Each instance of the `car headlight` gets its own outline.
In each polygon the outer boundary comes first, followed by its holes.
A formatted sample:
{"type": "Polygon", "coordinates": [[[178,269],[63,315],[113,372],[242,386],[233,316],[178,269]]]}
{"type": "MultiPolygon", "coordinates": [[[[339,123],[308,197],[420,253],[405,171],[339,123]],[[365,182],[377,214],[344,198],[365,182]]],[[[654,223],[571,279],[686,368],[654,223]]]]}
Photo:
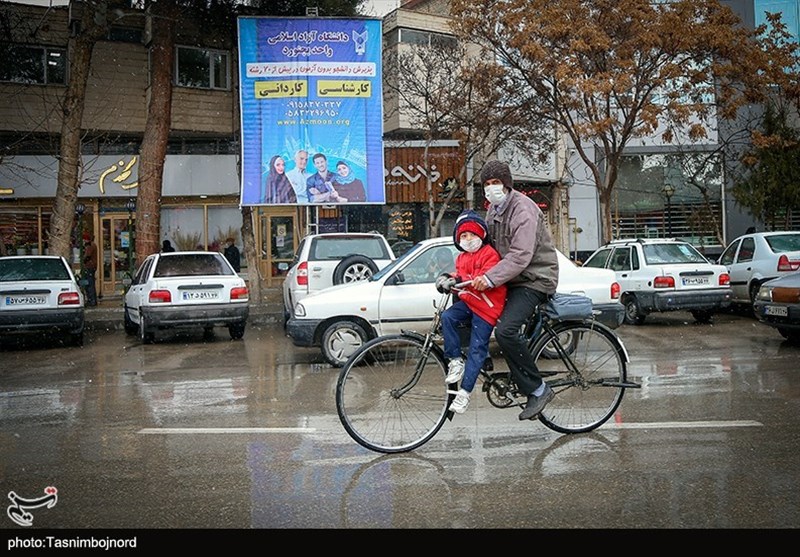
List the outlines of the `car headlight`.
{"type": "Polygon", "coordinates": [[[295,306],[294,309],[294,313],[295,317],[305,317],[306,315],[306,311],[302,303],[298,302],[295,306]]]}
{"type": "Polygon", "coordinates": [[[772,300],[772,287],[768,286],[761,286],[756,297],[756,299],[760,301],[764,301],[768,302],[772,300]]]}

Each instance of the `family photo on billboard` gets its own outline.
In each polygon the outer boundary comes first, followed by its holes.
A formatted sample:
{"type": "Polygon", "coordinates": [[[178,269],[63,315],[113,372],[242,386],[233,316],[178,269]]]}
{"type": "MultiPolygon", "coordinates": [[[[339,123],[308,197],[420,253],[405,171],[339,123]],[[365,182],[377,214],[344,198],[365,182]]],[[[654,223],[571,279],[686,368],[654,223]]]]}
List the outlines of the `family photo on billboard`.
{"type": "Polygon", "coordinates": [[[239,19],[240,83],[242,130],[242,170],[241,205],[279,205],[384,204],[385,200],[382,131],[381,58],[381,21],[373,19],[331,19],[251,17],[239,19]]]}

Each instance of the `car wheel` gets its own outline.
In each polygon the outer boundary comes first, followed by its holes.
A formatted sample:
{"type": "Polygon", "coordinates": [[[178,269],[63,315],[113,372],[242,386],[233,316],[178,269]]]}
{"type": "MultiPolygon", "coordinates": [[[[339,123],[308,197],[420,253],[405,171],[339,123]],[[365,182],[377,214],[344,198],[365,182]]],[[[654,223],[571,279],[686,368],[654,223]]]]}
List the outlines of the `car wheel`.
{"type": "Polygon", "coordinates": [[[138,330],[138,326],[134,323],[130,317],[129,312],[127,306],[124,310],[124,329],[127,335],[134,335],[138,330]]]}
{"type": "Polygon", "coordinates": [[[625,323],[633,325],[640,325],[644,323],[646,316],[641,310],[635,296],[628,296],[624,302],[625,312],[624,319],[625,323]]]}
{"type": "Polygon", "coordinates": [[[242,339],[245,331],[245,323],[239,324],[233,324],[228,326],[230,336],[232,340],[238,340],[242,339]]]}
{"type": "Polygon", "coordinates": [[[333,274],[333,284],[336,285],[369,279],[378,270],[377,265],[369,258],[364,255],[351,255],[343,259],[336,267],[333,274]]]}
{"type": "Polygon", "coordinates": [[[214,331],[213,326],[207,326],[203,328],[203,338],[206,340],[212,340],[214,337],[214,331]]]}
{"type": "Polygon", "coordinates": [[[140,312],[139,332],[141,340],[143,344],[151,344],[154,340],[154,333],[148,330],[146,326],[146,322],[144,317],[140,312]]]}
{"type": "Polygon", "coordinates": [[[324,356],[329,363],[335,367],[340,367],[344,365],[351,354],[368,340],[368,336],[363,327],[356,323],[351,321],[340,321],[330,325],[323,334],[322,341],[322,351],[324,356]]]}
{"type": "Polygon", "coordinates": [[[713,312],[709,310],[692,310],[691,313],[697,323],[705,324],[710,323],[712,318],[713,312]]]}
{"type": "Polygon", "coordinates": [[[749,290],[749,294],[751,305],[755,302],[757,296],[761,285],[756,280],[750,284],[749,290]]]}

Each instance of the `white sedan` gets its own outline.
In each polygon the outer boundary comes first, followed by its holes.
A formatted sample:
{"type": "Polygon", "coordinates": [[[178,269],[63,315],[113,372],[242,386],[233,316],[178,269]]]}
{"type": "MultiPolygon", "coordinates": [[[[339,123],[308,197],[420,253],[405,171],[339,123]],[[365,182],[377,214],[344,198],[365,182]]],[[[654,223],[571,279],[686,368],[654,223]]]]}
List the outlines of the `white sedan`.
{"type": "MultiPolygon", "coordinates": [[[[292,315],[286,323],[287,334],[296,346],[320,347],[323,355],[333,366],[341,367],[355,350],[369,339],[408,330],[414,330],[424,334],[430,326],[436,301],[442,296],[435,289],[434,281],[440,270],[431,271],[431,263],[442,249],[450,252],[452,262],[458,253],[451,236],[423,240],[368,280],[334,286],[308,296],[294,306],[292,315]]],[[[559,251],[559,281],[558,292],[583,295],[591,298],[599,321],[613,329],[622,323],[624,308],[619,301],[620,289],[612,270],[577,267],[559,251]]]]}
{"type": "Polygon", "coordinates": [[[227,327],[231,338],[237,341],[243,337],[249,313],[249,292],[244,280],[236,273],[226,258],[218,252],[191,252],[158,253],[148,256],[140,266],[124,298],[124,329],[129,334],[138,333],[143,343],[152,343],[157,329],[202,328],[207,335],[212,333],[214,325],[227,327]]]}
{"type": "Polygon", "coordinates": [[[34,255],[30,256],[9,256],[0,258],[0,339],[6,336],[30,333],[52,334],[57,333],[66,339],[67,343],[77,346],[83,345],[85,319],[84,314],[84,299],[75,276],[66,260],[61,256],[34,255]]]}

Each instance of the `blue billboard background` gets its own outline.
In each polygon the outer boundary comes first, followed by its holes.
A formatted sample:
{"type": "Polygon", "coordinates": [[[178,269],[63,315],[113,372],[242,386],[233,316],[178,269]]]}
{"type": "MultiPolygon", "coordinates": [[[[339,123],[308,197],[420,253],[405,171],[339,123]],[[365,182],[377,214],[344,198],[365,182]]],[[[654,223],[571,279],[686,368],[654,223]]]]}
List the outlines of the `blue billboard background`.
{"type": "Polygon", "coordinates": [[[283,161],[283,172],[290,176],[295,167],[295,155],[300,149],[308,152],[307,172],[315,173],[314,156],[320,153],[325,155],[334,190],[353,192],[353,183],[363,183],[363,195],[353,193],[347,203],[384,204],[385,200],[382,131],[383,124],[381,50],[381,21],[377,19],[340,19],[244,17],[238,19],[239,38],[242,163],[241,205],[333,204],[337,198],[311,195],[308,201],[286,190],[280,167],[283,161]],[[343,163],[351,169],[348,177],[336,177],[337,163],[343,163]]]}

